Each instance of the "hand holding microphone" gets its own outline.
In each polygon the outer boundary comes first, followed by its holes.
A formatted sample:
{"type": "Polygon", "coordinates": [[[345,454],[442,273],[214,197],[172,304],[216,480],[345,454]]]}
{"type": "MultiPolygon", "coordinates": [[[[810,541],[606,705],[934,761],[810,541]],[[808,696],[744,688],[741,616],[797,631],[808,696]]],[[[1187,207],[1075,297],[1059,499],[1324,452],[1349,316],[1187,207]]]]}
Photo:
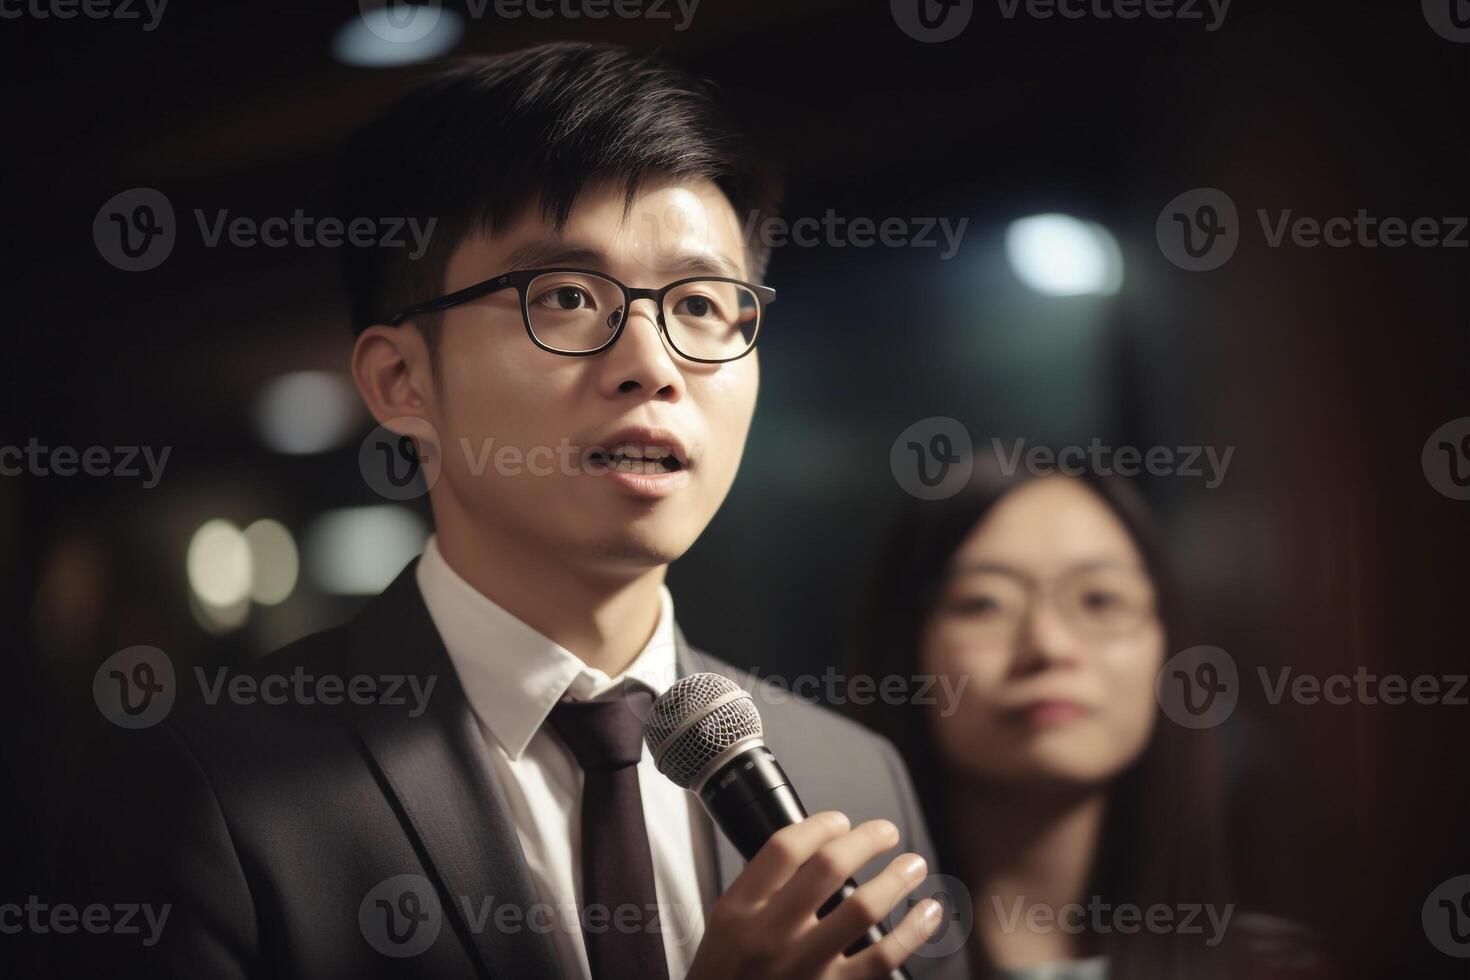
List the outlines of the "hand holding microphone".
{"type": "Polygon", "coordinates": [[[718,826],[747,859],[747,866],[710,910],[705,933],[689,975],[690,980],[730,978],[860,978],[905,977],[899,965],[937,929],[941,907],[931,899],[917,905],[890,935],[878,923],[925,877],[925,861],[916,854],[902,854],[871,880],[858,887],[851,876],[874,857],[899,843],[898,829],[887,820],[869,821],[853,829],[844,815],[830,811],[808,817],[787,777],[763,741],[760,718],[748,693],[721,674],[701,673],[680,679],[655,702],[644,733],[660,772],[698,795],[718,826]]]}

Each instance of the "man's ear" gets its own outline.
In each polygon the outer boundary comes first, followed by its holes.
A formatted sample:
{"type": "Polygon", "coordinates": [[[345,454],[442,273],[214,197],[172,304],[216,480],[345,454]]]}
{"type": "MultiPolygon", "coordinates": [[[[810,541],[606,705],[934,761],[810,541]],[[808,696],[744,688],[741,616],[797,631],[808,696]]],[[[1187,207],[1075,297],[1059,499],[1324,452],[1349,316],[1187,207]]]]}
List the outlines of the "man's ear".
{"type": "Polygon", "coordinates": [[[437,395],[430,351],[420,330],[411,323],[396,327],[379,324],[367,328],[358,337],[351,356],[351,372],[360,394],[369,411],[379,424],[395,434],[413,436],[421,450],[438,445],[432,424],[437,395]]]}

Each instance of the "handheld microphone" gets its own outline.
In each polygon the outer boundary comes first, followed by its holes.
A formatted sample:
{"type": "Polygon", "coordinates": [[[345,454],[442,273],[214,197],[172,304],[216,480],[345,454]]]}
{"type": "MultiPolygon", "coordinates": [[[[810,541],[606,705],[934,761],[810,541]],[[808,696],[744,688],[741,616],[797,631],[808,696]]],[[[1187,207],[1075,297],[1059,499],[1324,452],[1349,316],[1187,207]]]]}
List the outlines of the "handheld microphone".
{"type": "MultiPolygon", "coordinates": [[[[808,815],[788,777],[764,741],[760,716],[749,693],[724,675],[706,672],[692,674],[676,681],[654,703],[645,724],[645,738],[658,770],[676,784],[698,795],[711,818],[748,862],[777,830],[805,819],[808,815]]],[[[881,940],[888,931],[878,922],[845,951],[848,956],[881,940]]],[[[818,917],[825,916],[856,890],[857,884],[850,879],[817,910],[818,917]]],[[[910,980],[902,967],[891,974],[893,980],[910,980]]]]}

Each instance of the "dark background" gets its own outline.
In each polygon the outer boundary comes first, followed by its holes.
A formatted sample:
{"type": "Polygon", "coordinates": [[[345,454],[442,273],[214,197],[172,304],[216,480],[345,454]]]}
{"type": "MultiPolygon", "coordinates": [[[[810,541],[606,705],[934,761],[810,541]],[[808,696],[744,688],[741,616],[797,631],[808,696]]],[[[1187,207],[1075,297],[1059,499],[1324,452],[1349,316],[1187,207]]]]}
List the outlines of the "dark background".
{"type": "MultiPolygon", "coordinates": [[[[1456,674],[1470,671],[1465,643],[1467,507],[1434,491],[1419,463],[1429,433],[1469,411],[1465,287],[1470,249],[1267,248],[1254,209],[1319,217],[1470,215],[1470,47],[1437,36],[1416,3],[1235,2],[1218,32],[1198,21],[1005,18],[986,1],[958,39],[923,45],[898,29],[886,3],[703,0],[687,32],[654,20],[471,21],[456,54],[500,51],[553,39],[598,39],[650,49],[718,82],[737,115],[786,160],[789,215],[970,219],[959,254],[943,262],[934,248],[777,248],[767,278],[782,294],[761,337],[762,395],[742,470],[723,511],[669,578],[690,641],[734,662],[788,675],[842,664],[853,611],[887,519],[906,498],[889,467],[889,447],[906,426],[933,415],[960,419],[981,448],[995,437],[1041,443],[1236,447],[1225,482],[1145,478],[1195,602],[1196,625],[1174,648],[1205,642],[1227,648],[1246,672],[1289,664],[1298,673],[1456,674]],[[1055,210],[1107,226],[1121,244],[1127,276],[1118,296],[1061,298],[1030,292],[1008,268],[1001,241],[1009,220],[1055,210]],[[1241,209],[1242,241],[1233,259],[1213,273],[1187,273],[1167,262],[1154,240],[1155,218],[1173,196],[1201,185],[1223,188],[1241,209]]],[[[98,721],[90,696],[92,672],[113,651],[146,642],[188,661],[239,661],[348,616],[360,601],[301,585],[281,606],[254,607],[240,629],[212,636],[192,616],[183,555],[203,520],[276,518],[298,535],[329,508],[380,503],[356,466],[365,419],[337,450],[299,457],[263,447],[251,416],[260,387],[286,370],[345,372],[350,343],[336,254],[328,249],[203,247],[191,209],[255,216],[326,213],[336,139],[388,102],[423,67],[362,69],[333,61],[329,41],[357,6],[330,2],[299,9],[173,0],[155,31],[121,21],[6,19],[0,116],[7,197],[6,282],[12,406],[5,445],[173,447],[161,484],[145,491],[134,478],[0,478],[0,565],[5,597],[6,838],[13,848],[0,900],[42,891],[50,801],[84,729],[98,721]],[[180,216],[179,245],[159,269],[127,274],[101,259],[90,231],[99,208],[116,193],[139,185],[163,190],[180,216]]],[[[1467,706],[1271,705],[1250,685],[1232,724],[1232,865],[1250,906],[1308,923],[1354,977],[1466,976],[1425,939],[1419,908],[1439,882],[1467,871],[1467,706]]]]}

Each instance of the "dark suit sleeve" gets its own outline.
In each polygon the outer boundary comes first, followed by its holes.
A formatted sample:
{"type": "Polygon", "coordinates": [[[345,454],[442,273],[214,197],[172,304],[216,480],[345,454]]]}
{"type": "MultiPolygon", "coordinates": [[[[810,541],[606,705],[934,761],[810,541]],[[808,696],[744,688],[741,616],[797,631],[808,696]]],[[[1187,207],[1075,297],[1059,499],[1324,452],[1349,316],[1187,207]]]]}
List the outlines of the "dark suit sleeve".
{"type": "Polygon", "coordinates": [[[224,815],[203,766],[170,723],[147,730],[112,732],[90,755],[71,799],[59,839],[55,899],[83,910],[97,903],[109,909],[107,929],[83,929],[48,937],[50,974],[59,978],[93,976],[239,980],[256,975],[257,920],[250,891],[224,815]]]}
{"type": "MultiPolygon", "coordinates": [[[[900,817],[901,838],[906,849],[922,856],[928,864],[928,877],[908,898],[906,908],[928,896],[939,899],[947,911],[955,907],[955,898],[949,893],[964,887],[957,878],[944,874],[946,870],[940,867],[929,830],[906,765],[889,739],[878,737],[882,757],[891,778],[900,817]]],[[[961,915],[947,925],[905,962],[905,968],[915,980],[961,980],[971,975],[965,944],[954,950],[954,939],[946,939],[944,929],[955,928],[969,930],[974,917],[961,915]]],[[[959,901],[973,907],[967,892],[959,901]]]]}
{"type": "Polygon", "coordinates": [[[938,871],[936,854],[924,815],[921,811],[907,767],[894,746],[887,738],[881,738],[882,757],[893,783],[901,814],[903,838],[910,850],[923,856],[928,863],[931,875],[938,871]]]}

